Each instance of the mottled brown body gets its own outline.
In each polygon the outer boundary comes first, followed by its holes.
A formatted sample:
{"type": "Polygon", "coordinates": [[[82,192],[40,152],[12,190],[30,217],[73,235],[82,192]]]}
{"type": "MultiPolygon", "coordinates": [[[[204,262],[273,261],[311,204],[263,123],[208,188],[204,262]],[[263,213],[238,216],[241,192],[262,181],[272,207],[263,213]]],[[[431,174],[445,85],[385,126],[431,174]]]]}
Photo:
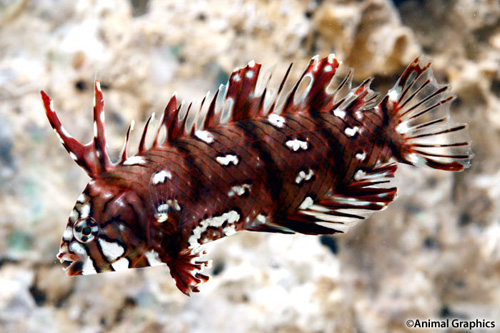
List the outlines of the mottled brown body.
{"type": "Polygon", "coordinates": [[[448,107],[453,98],[447,91],[449,87],[437,85],[427,62],[417,59],[408,67],[396,84],[378,105],[368,79],[356,88],[350,89],[351,72],[331,93],[326,90],[340,63],[331,55],[324,59],[313,58],[293,89],[281,99],[288,72],[275,96],[269,100],[266,89],[260,94],[255,91],[261,66],[252,62],[245,67],[234,71],[230,77],[222,104],[217,102],[218,91],[205,112],[202,105],[195,118],[201,127],[186,128],[190,105],[183,119],[179,117],[183,108],[173,95],[166,108],[153,143],[149,148],[146,140],[149,121],[146,125],[136,156],[127,156],[128,131],[123,154],[117,165],[110,162],[105,149],[103,100],[98,82],[95,89],[94,123],[95,133],[92,143],[83,145],[69,136],[60,123],[47,95],[42,94],[48,118],[61,141],[72,157],[93,179],[77,202],[64,232],[58,257],[70,275],[87,274],[166,263],[180,290],[187,294],[209,278],[199,272],[208,264],[198,259],[198,246],[242,230],[313,234],[330,234],[343,232],[375,211],[383,209],[395,198],[396,188],[387,186],[396,171],[396,161],[458,172],[467,167],[472,156],[463,135],[465,125],[450,123],[448,107]],[[299,86],[308,80],[305,90],[298,98],[299,86]],[[225,108],[231,111],[227,121],[222,121],[225,108]]]}

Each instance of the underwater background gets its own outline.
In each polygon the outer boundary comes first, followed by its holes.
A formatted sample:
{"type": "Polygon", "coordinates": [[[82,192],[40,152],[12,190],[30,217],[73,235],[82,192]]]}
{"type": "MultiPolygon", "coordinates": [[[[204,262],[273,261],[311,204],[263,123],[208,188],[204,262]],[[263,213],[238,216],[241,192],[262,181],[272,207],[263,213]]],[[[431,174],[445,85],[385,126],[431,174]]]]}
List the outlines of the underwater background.
{"type": "Polygon", "coordinates": [[[89,0],[0,0],[0,332],[315,332],[397,332],[416,331],[407,327],[407,320],[450,319],[494,321],[500,328],[500,3],[495,0],[219,1],[89,0]],[[92,138],[92,88],[95,77],[102,82],[110,146],[118,156],[128,124],[135,119],[137,125],[130,141],[138,143],[141,126],[152,112],[160,113],[175,90],[179,99],[200,101],[209,90],[214,91],[225,82],[233,69],[253,60],[275,70],[278,78],[293,61],[295,79],[312,56],[333,53],[347,66],[354,68],[355,83],[374,75],[373,89],[384,94],[413,59],[423,53],[433,60],[433,70],[440,83],[450,83],[457,98],[452,105],[452,119],[468,123],[475,157],[469,170],[455,174],[400,165],[397,173],[398,199],[383,212],[377,213],[345,234],[333,236],[280,235],[244,232],[207,245],[208,257],[214,261],[209,280],[198,293],[188,297],[178,291],[165,266],[78,277],[67,277],[55,256],[72,206],[89,179],[85,172],[74,163],[57,140],[44,114],[39,90],[48,92],[66,129],[83,142],[92,138]]]}

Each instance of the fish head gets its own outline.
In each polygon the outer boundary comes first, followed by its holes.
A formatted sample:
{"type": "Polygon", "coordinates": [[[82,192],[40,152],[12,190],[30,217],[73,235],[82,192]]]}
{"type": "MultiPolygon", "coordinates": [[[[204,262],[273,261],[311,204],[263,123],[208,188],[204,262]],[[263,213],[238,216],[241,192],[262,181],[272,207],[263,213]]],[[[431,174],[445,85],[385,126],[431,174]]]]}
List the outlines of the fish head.
{"type": "MultiPolygon", "coordinates": [[[[135,268],[162,264],[157,253],[151,249],[148,231],[149,221],[148,211],[145,207],[144,195],[129,187],[136,182],[118,175],[116,171],[119,165],[132,167],[145,161],[140,157],[127,155],[128,140],[133,124],[128,129],[120,160],[116,163],[112,163],[107,150],[105,123],[104,101],[99,81],[95,81],[94,92],[94,117],[93,126],[94,138],[89,143],[84,144],[73,138],[63,126],[56,112],[52,100],[43,90],[41,96],[47,117],[58,138],[71,157],[92,179],[78,199],[69,217],[68,223],[62,237],[60,250],[57,256],[68,275],[83,275],[129,268],[135,268]]],[[[145,150],[146,127],[144,131],[139,149],[139,154],[145,150]]],[[[177,109],[175,97],[171,101],[171,109],[177,109]]]]}
{"type": "Polygon", "coordinates": [[[69,217],[67,226],[63,233],[60,250],[57,256],[69,276],[84,275],[162,264],[156,252],[148,250],[147,236],[144,231],[147,224],[147,217],[143,214],[142,202],[136,192],[115,184],[98,180],[92,180],[78,199],[69,217]]]}

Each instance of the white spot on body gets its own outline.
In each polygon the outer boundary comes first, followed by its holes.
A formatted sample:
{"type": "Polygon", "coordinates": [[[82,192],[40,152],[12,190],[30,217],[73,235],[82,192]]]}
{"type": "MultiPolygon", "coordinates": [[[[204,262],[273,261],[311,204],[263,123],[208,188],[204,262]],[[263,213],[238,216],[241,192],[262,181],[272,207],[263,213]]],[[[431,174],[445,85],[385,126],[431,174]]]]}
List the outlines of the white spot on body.
{"type": "Polygon", "coordinates": [[[50,110],[54,113],[55,112],[54,105],[53,101],[51,99],[49,106],[50,110]]]}
{"type": "Polygon", "coordinates": [[[362,153],[358,153],[355,155],[357,159],[361,161],[365,160],[366,156],[366,152],[363,151],[362,153]]]}
{"type": "Polygon", "coordinates": [[[249,79],[251,79],[252,78],[254,74],[253,71],[248,71],[245,76],[249,79]]]}
{"type": "Polygon", "coordinates": [[[216,159],[217,162],[222,165],[227,166],[231,163],[232,163],[235,165],[237,165],[239,161],[238,156],[229,154],[225,156],[217,156],[216,159]]]}
{"type": "Polygon", "coordinates": [[[359,180],[364,178],[366,176],[366,172],[362,171],[364,170],[359,170],[355,173],[354,178],[355,180],[359,180]]]}
{"type": "MultiPolygon", "coordinates": [[[[241,79],[239,74],[235,74],[237,75],[234,75],[233,79],[235,82],[239,82],[241,79]]],[[[238,70],[240,69],[235,69],[235,71],[238,70]]]]}
{"type": "Polygon", "coordinates": [[[400,134],[404,134],[408,132],[411,129],[408,126],[406,121],[402,122],[396,126],[396,132],[400,134]]]}
{"type": "Polygon", "coordinates": [[[216,217],[209,218],[205,220],[201,221],[197,227],[193,229],[192,233],[188,240],[189,244],[189,248],[194,248],[200,245],[199,241],[202,234],[206,231],[208,227],[213,227],[217,228],[222,226],[226,221],[228,225],[223,229],[225,229],[235,222],[239,221],[240,217],[239,213],[233,210],[216,217]]]}
{"type": "Polygon", "coordinates": [[[80,218],[85,218],[89,216],[90,210],[91,209],[90,204],[83,204],[80,211],[80,218]]]}
{"type": "Polygon", "coordinates": [[[165,182],[167,178],[170,179],[172,179],[172,174],[167,170],[163,170],[153,174],[152,179],[152,183],[155,185],[165,182]]]}
{"type": "Polygon", "coordinates": [[[268,121],[274,126],[282,129],[285,123],[285,118],[280,115],[273,113],[268,116],[268,121]]]}
{"type": "Polygon", "coordinates": [[[134,156],[127,158],[128,159],[123,162],[123,165],[139,165],[144,164],[146,163],[145,159],[141,156],[134,156]]]}
{"type": "Polygon", "coordinates": [[[85,261],[82,268],[82,275],[86,275],[97,274],[97,273],[89,256],[85,259],[85,261]]]}
{"type": "Polygon", "coordinates": [[[63,239],[67,241],[69,241],[72,237],[73,235],[73,231],[71,227],[67,227],[63,233],[63,239]]]}
{"type": "Polygon", "coordinates": [[[151,267],[152,266],[164,265],[164,264],[161,260],[158,253],[156,251],[152,250],[150,251],[145,252],[145,255],[151,267]]]}
{"type": "Polygon", "coordinates": [[[97,124],[95,120],[93,123],[93,127],[94,137],[97,137],[97,124]]]}
{"type": "Polygon", "coordinates": [[[312,206],[314,202],[312,198],[310,197],[306,197],[299,207],[299,209],[304,210],[305,210],[312,206]]]}
{"type": "Polygon", "coordinates": [[[157,211],[161,213],[167,212],[169,207],[170,206],[165,203],[164,204],[160,204],[157,208],[157,211]]]}
{"type": "Polygon", "coordinates": [[[235,234],[237,231],[234,224],[230,224],[224,228],[223,231],[225,235],[225,236],[229,236],[235,234]]]}
{"type": "MultiPolygon", "coordinates": [[[[105,121],[105,112],[101,112],[100,117],[101,124],[102,123],[106,122],[105,121]]],[[[154,116],[154,113],[153,114],[154,116]]]]}
{"type": "Polygon", "coordinates": [[[343,110],[337,109],[335,110],[334,110],[333,114],[338,117],[342,119],[344,119],[346,115],[346,112],[343,110]]]}
{"type": "Polygon", "coordinates": [[[236,193],[238,196],[242,196],[248,189],[249,191],[251,187],[252,186],[248,184],[244,184],[240,186],[233,186],[228,193],[228,196],[231,197],[235,195],[236,193]]]}
{"type": "Polygon", "coordinates": [[[352,137],[359,131],[359,127],[356,126],[352,128],[346,128],[345,131],[344,131],[347,136],[352,137]]]}
{"type": "Polygon", "coordinates": [[[295,180],[297,184],[299,184],[303,181],[305,180],[306,181],[310,180],[314,175],[314,171],[311,169],[310,168],[307,172],[307,173],[304,171],[300,171],[298,175],[295,180]]]}
{"type": "Polygon", "coordinates": [[[155,217],[158,223],[162,223],[166,221],[168,218],[168,211],[171,207],[172,208],[180,212],[181,208],[176,199],[173,200],[168,200],[166,201],[168,202],[159,204],[156,209],[157,213],[156,212],[155,217]]]}
{"type": "Polygon", "coordinates": [[[180,205],[179,205],[177,200],[175,199],[171,200],[167,200],[167,204],[168,204],[173,207],[176,211],[180,211],[181,209],[180,205]]]}
{"type": "Polygon", "coordinates": [[[413,164],[415,165],[419,165],[420,160],[418,156],[415,153],[411,153],[407,155],[407,160],[413,164]]]}
{"type": "Polygon", "coordinates": [[[227,221],[229,223],[233,223],[239,220],[240,216],[235,210],[228,212],[220,216],[207,219],[201,222],[200,224],[206,224],[207,226],[218,227],[222,226],[223,223],[227,221]]]}
{"type": "Polygon", "coordinates": [[[74,242],[71,242],[69,248],[71,252],[81,255],[86,255],[86,251],[83,245],[82,245],[76,241],[72,241],[74,242]]]}
{"type": "Polygon", "coordinates": [[[294,151],[298,151],[299,149],[306,150],[308,149],[308,144],[307,142],[296,139],[292,140],[290,140],[286,142],[286,146],[292,150],[294,151]]]}
{"type": "Polygon", "coordinates": [[[256,220],[257,218],[257,221],[263,224],[267,223],[267,219],[265,215],[259,214],[258,213],[256,220]]]}
{"type": "Polygon", "coordinates": [[[324,67],[324,71],[327,72],[331,72],[333,68],[332,67],[331,65],[328,65],[324,67]]]}
{"type": "Polygon", "coordinates": [[[195,136],[202,141],[208,144],[212,143],[214,140],[214,136],[209,132],[205,130],[197,130],[199,131],[195,131],[195,136]]]}
{"type": "Polygon", "coordinates": [[[390,89],[387,95],[389,100],[392,102],[397,102],[399,97],[399,93],[398,91],[394,89],[390,89]]]}
{"type": "Polygon", "coordinates": [[[116,260],[124,254],[125,250],[121,245],[116,242],[108,242],[101,238],[98,238],[98,241],[102,249],[102,252],[105,257],[111,262],[116,260]]]}
{"type": "Polygon", "coordinates": [[[76,155],[72,152],[69,152],[70,157],[75,161],[79,160],[78,159],[76,155]]]}
{"type": "Polygon", "coordinates": [[[202,226],[197,226],[197,227],[193,229],[192,233],[188,240],[189,245],[189,249],[190,247],[192,249],[197,247],[200,246],[199,242],[198,242],[200,238],[202,233],[206,231],[206,228],[200,227],[202,226]]]}
{"type": "Polygon", "coordinates": [[[101,92],[101,86],[99,81],[96,81],[95,83],[97,91],[101,92]]]}
{"type": "Polygon", "coordinates": [[[76,220],[78,217],[79,213],[74,209],[73,209],[70,214],[69,218],[72,222],[76,221],[76,220]]]}
{"type": "Polygon", "coordinates": [[[125,270],[129,268],[129,262],[127,258],[122,258],[117,261],[111,264],[112,268],[116,271],[125,270]]]}
{"type": "Polygon", "coordinates": [[[77,198],[77,202],[82,203],[84,203],[88,201],[88,197],[83,193],[77,198]]]}
{"type": "Polygon", "coordinates": [[[167,221],[168,218],[168,214],[166,213],[159,213],[155,214],[156,221],[159,223],[163,223],[163,222],[167,221]]]}

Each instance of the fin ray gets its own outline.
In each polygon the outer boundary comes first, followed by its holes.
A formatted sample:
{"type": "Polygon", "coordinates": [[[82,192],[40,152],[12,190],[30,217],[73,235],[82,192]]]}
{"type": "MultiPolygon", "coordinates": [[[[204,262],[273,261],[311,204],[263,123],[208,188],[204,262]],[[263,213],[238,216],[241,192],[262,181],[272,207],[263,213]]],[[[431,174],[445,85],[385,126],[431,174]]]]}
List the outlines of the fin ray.
{"type": "Polygon", "coordinates": [[[199,292],[199,286],[203,283],[209,281],[209,276],[201,273],[205,268],[209,268],[211,265],[211,261],[202,261],[196,260],[206,252],[199,253],[195,253],[187,249],[182,251],[174,258],[162,258],[162,260],[166,262],[170,269],[170,274],[175,281],[177,288],[189,297],[191,292],[199,292]]]}
{"type": "Polygon", "coordinates": [[[470,161],[473,157],[466,129],[467,125],[453,122],[450,118],[449,107],[455,96],[449,92],[450,86],[438,84],[433,74],[430,62],[419,56],[408,66],[399,79],[380,103],[378,107],[385,115],[388,125],[387,135],[390,144],[394,146],[395,158],[399,161],[414,165],[419,165],[450,171],[461,171],[470,166],[470,161]]]}
{"type": "Polygon", "coordinates": [[[94,137],[88,144],[82,144],[71,136],[63,127],[53,107],[53,102],[45,92],[41,91],[42,100],[48,120],[65,148],[76,163],[85,170],[91,178],[95,178],[102,173],[110,170],[113,166],[110,161],[108,153],[106,149],[106,136],[104,116],[104,108],[103,97],[99,82],[96,79],[94,89],[94,108],[93,112],[94,120],[94,137]]]}
{"type": "Polygon", "coordinates": [[[322,198],[310,205],[306,208],[300,209],[295,213],[275,221],[276,224],[300,233],[309,234],[331,234],[344,232],[350,227],[365,219],[375,211],[381,210],[385,209],[387,205],[395,199],[397,191],[395,187],[382,187],[379,185],[389,183],[394,176],[397,168],[395,163],[381,165],[372,170],[366,170],[364,176],[338,189],[330,196],[322,198]]]}

